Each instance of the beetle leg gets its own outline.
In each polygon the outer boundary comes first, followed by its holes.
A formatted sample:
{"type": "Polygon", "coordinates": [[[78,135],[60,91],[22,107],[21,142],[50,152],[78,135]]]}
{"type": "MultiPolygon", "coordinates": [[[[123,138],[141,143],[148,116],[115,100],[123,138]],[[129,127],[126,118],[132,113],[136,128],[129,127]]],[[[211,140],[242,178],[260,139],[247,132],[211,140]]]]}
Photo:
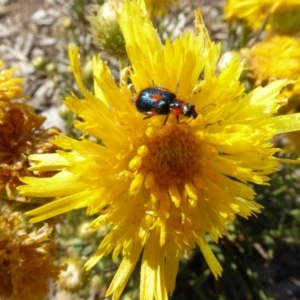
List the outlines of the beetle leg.
{"type": "Polygon", "coordinates": [[[166,123],[168,119],[169,115],[170,114],[167,114],[167,115],[164,122],[162,128],[166,123]]]}
{"type": "Polygon", "coordinates": [[[152,117],[154,115],[148,115],[144,117],[141,119],[144,120],[152,117]]]}

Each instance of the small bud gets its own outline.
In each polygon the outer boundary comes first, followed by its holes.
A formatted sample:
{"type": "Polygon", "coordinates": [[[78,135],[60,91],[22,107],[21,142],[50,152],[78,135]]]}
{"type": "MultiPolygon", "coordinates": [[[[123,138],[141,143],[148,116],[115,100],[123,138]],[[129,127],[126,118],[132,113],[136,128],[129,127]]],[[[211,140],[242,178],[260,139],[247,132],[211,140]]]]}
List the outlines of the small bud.
{"type": "Polygon", "coordinates": [[[72,113],[68,107],[63,103],[59,108],[59,113],[60,117],[64,120],[68,120],[71,113],[72,113]]]}
{"type": "Polygon", "coordinates": [[[92,234],[93,232],[90,227],[90,223],[88,222],[83,222],[78,226],[77,230],[78,236],[84,239],[85,239],[89,238],[92,234]]]}
{"type": "Polygon", "coordinates": [[[71,19],[72,18],[66,17],[63,21],[63,22],[62,24],[65,29],[71,29],[75,26],[73,26],[73,23],[71,19]]]}
{"type": "Polygon", "coordinates": [[[120,58],[127,57],[124,38],[119,25],[116,19],[116,12],[120,10],[121,2],[113,1],[107,1],[101,6],[95,6],[87,18],[91,25],[91,32],[95,44],[99,49],[104,50],[109,53],[120,58]]]}
{"type": "Polygon", "coordinates": [[[55,63],[48,63],[45,67],[46,72],[51,74],[55,72],[57,69],[57,67],[55,63]]]}
{"type": "Polygon", "coordinates": [[[85,282],[86,277],[86,273],[84,268],[84,264],[81,260],[74,258],[70,258],[63,262],[67,265],[67,266],[65,271],[62,271],[59,276],[59,280],[58,281],[61,287],[62,288],[68,291],[72,292],[76,292],[80,290],[84,284],[85,282]]]}
{"type": "Polygon", "coordinates": [[[41,56],[37,56],[32,59],[31,63],[36,70],[44,70],[45,67],[48,61],[46,58],[47,57],[41,56]]]}
{"type": "Polygon", "coordinates": [[[94,275],[91,280],[91,286],[90,284],[91,290],[93,290],[97,292],[98,292],[105,286],[107,279],[106,281],[105,277],[98,275],[94,275]]]}
{"type": "Polygon", "coordinates": [[[104,237],[108,234],[109,230],[108,226],[106,225],[102,226],[97,232],[97,236],[101,237],[99,238],[104,237]]]}
{"type": "Polygon", "coordinates": [[[84,65],[82,69],[82,76],[84,81],[90,84],[94,83],[93,82],[93,67],[92,60],[88,60],[84,65]]]}

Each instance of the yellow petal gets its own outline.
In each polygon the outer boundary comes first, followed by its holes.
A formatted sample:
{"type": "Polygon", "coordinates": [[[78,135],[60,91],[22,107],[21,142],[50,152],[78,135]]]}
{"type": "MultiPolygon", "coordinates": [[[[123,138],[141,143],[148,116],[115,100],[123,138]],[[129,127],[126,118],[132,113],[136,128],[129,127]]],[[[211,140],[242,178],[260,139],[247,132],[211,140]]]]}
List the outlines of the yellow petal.
{"type": "Polygon", "coordinates": [[[205,238],[206,237],[199,237],[198,244],[202,252],[205,259],[211,270],[213,274],[216,279],[220,276],[221,276],[222,270],[222,268],[220,264],[214,255],[205,238]]]}

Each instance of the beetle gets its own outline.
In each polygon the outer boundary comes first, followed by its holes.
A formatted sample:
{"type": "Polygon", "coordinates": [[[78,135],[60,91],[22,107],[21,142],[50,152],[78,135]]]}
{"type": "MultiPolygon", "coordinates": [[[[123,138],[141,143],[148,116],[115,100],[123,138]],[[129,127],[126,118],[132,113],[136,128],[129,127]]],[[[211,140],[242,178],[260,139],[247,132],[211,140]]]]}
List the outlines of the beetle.
{"type": "Polygon", "coordinates": [[[156,115],[167,115],[163,125],[165,125],[168,119],[170,113],[175,114],[178,124],[186,122],[179,122],[179,116],[183,115],[187,117],[195,119],[198,115],[193,104],[189,103],[177,98],[175,93],[170,92],[169,90],[161,87],[156,86],[144,89],[138,94],[133,98],[133,103],[134,102],[138,111],[142,113],[148,115],[142,119],[146,119],[156,115]]]}

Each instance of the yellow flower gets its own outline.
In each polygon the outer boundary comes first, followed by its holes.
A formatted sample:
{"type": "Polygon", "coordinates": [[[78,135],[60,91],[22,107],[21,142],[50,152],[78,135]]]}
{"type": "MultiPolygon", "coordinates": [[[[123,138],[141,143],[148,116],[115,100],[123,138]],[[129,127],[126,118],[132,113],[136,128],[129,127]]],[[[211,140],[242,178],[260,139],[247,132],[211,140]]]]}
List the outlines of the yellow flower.
{"type": "Polygon", "coordinates": [[[54,264],[55,259],[54,254],[55,245],[50,238],[52,229],[45,225],[39,229],[34,231],[29,234],[24,230],[24,221],[20,213],[13,212],[6,207],[0,211],[0,278],[1,282],[0,287],[0,299],[6,299],[17,300],[40,299],[47,294],[49,287],[49,280],[57,278],[60,268],[54,264]]]}
{"type": "Polygon", "coordinates": [[[106,64],[98,57],[94,59],[94,94],[88,91],[83,84],[77,49],[68,48],[73,72],[84,97],[82,101],[74,95],[66,98],[66,105],[84,120],[76,123],[76,127],[84,132],[85,136],[92,135],[102,140],[97,143],[83,137],[80,141],[61,135],[54,143],[64,149],[56,154],[32,155],[31,159],[37,163],[31,170],[36,171],[51,170],[59,172],[51,178],[22,178],[26,185],[19,188],[25,195],[40,197],[59,197],[55,201],[29,212],[33,222],[38,222],[67,211],[87,207],[87,213],[100,215],[90,224],[94,231],[109,224],[110,231],[100,245],[98,250],[86,265],[88,269],[95,265],[102,257],[112,252],[113,259],[122,253],[123,259],[107,292],[114,300],[119,298],[136,264],[141,256],[141,270],[140,299],[165,299],[174,291],[176,275],[180,258],[198,245],[215,277],[221,276],[222,269],[209,246],[206,235],[215,243],[225,233],[225,226],[238,215],[246,218],[260,211],[262,207],[253,201],[255,193],[247,183],[267,184],[269,174],[276,171],[280,160],[273,156],[279,149],[273,148],[269,141],[276,134],[300,129],[299,115],[273,117],[283,101],[274,99],[288,80],[275,82],[264,88],[258,88],[248,94],[244,94],[244,86],[237,80],[244,67],[233,60],[217,77],[215,71],[220,49],[210,41],[201,17],[200,11],[196,12],[196,33],[189,32],[172,41],[162,43],[148,18],[142,1],[126,1],[118,18],[126,43],[126,49],[132,65],[131,69],[125,69],[118,88],[106,64]],[[175,115],[171,114],[164,127],[165,116],[158,115],[144,120],[132,101],[132,85],[137,93],[146,88],[157,86],[163,87],[175,93],[178,98],[194,105],[199,117],[191,121],[180,115],[180,121],[189,122],[177,124],[175,115]],[[131,85],[127,85],[126,76],[130,77],[131,85]]]}
{"type": "MultiPolygon", "coordinates": [[[[281,95],[289,99],[288,104],[282,107],[279,111],[280,114],[290,114],[300,111],[300,43],[300,39],[298,38],[286,36],[269,36],[249,49],[243,49],[242,53],[246,59],[247,69],[248,67],[255,86],[264,85],[277,79],[290,79],[294,81],[281,91],[281,95]]],[[[294,151],[293,146],[300,152],[299,132],[293,132],[289,134],[292,144],[288,149],[287,152],[294,151]]]]}
{"type": "MultiPolygon", "coordinates": [[[[16,70],[16,68],[11,68],[9,69],[0,71],[0,101],[8,101],[13,98],[22,97],[24,98],[21,93],[23,90],[23,86],[24,78],[15,78],[11,76],[16,70]]],[[[0,70],[4,68],[4,63],[1,59],[0,62],[0,70]]]]}
{"type": "Polygon", "coordinates": [[[244,51],[244,54],[247,60],[247,66],[252,73],[257,85],[271,81],[275,79],[289,78],[290,79],[296,79],[300,78],[300,55],[299,51],[300,43],[300,39],[287,36],[270,36],[261,41],[248,50],[244,51]]]}
{"type": "Polygon", "coordinates": [[[300,39],[287,36],[269,36],[259,43],[258,43],[251,48],[242,51],[246,59],[247,67],[249,70],[256,86],[268,83],[277,79],[290,79],[294,80],[294,83],[289,85],[283,92],[284,96],[288,98],[300,96],[300,55],[299,51],[300,47],[300,39]]]}
{"type": "Polygon", "coordinates": [[[286,34],[292,34],[297,33],[300,29],[300,24],[299,20],[300,16],[300,0],[251,0],[228,0],[224,10],[226,19],[230,22],[237,20],[245,22],[249,27],[255,30],[260,28],[266,20],[268,24],[267,29],[286,34]]]}

